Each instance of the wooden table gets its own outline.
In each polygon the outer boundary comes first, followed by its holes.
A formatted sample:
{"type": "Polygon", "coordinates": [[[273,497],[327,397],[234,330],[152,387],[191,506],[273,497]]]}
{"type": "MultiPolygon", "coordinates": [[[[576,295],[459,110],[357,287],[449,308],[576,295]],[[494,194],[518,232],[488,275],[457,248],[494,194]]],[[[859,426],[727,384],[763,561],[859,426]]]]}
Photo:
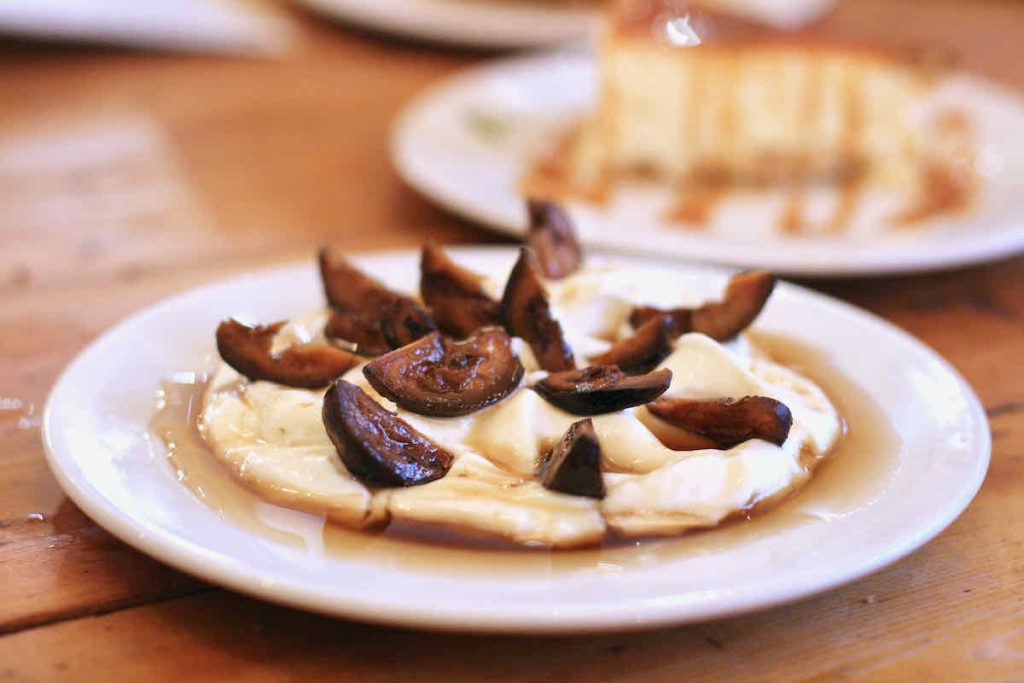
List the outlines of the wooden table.
{"type": "MultiPolygon", "coordinates": [[[[328,677],[343,680],[774,680],[1024,680],[1024,471],[1024,258],[935,275],[808,284],[872,310],[917,335],[947,357],[976,388],[990,415],[995,445],[990,473],[977,499],[952,527],[920,551],[880,573],[815,599],[745,617],[651,633],[558,639],[492,638],[413,633],[322,618],[239,597],[168,569],[114,540],[65,498],[44,463],[39,433],[39,410],[57,374],[78,350],[118,319],[176,290],[270,263],[309,257],[315,245],[333,241],[353,250],[417,245],[426,233],[449,242],[493,239],[430,206],[401,185],[386,158],[390,123],[413,94],[483,56],[399,43],[332,27],[295,13],[303,42],[286,61],[169,56],[0,44],[0,606],[0,680],[237,678],[273,680],[328,677]]],[[[960,52],[968,65],[1005,82],[1024,86],[1024,6],[1007,2],[929,3],[864,0],[844,4],[836,18],[851,32],[880,40],[947,44],[960,52]]]]}

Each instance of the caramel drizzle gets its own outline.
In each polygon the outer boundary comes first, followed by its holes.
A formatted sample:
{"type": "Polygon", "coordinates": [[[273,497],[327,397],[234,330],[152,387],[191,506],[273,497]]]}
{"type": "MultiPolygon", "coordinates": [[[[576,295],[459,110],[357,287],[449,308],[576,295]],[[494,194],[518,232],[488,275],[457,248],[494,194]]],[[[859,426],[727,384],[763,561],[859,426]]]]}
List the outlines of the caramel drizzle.
{"type": "Polygon", "coordinates": [[[778,219],[778,227],[783,234],[793,235],[803,233],[807,227],[804,214],[805,196],[805,188],[801,185],[794,185],[789,190],[778,219]]]}
{"type": "MultiPolygon", "coordinates": [[[[956,140],[955,154],[921,161],[919,165],[919,188],[909,205],[891,217],[891,225],[902,228],[918,225],[939,216],[962,212],[971,206],[978,192],[979,181],[975,168],[975,154],[970,123],[963,112],[944,112],[932,125],[934,136],[939,139],[952,138],[956,140]]],[[[575,198],[599,205],[608,204],[620,179],[610,168],[603,168],[596,185],[584,188],[573,182],[570,164],[578,130],[572,130],[560,140],[553,152],[538,159],[527,171],[520,183],[520,191],[527,196],[564,200],[575,198]]],[[[703,229],[710,225],[717,210],[728,197],[731,189],[728,179],[714,169],[705,168],[679,187],[663,218],[668,222],[703,229]]],[[[848,230],[863,199],[867,172],[863,165],[854,161],[849,168],[840,169],[836,187],[838,194],[832,214],[819,227],[828,234],[839,235],[848,230]]],[[[866,122],[862,92],[863,80],[857,72],[846,72],[842,86],[844,133],[840,146],[843,158],[854,160],[863,157],[863,140],[866,122]]],[[[794,184],[789,186],[777,220],[777,227],[785,235],[800,235],[809,232],[813,226],[805,217],[806,187],[794,184]]],[[[700,137],[692,135],[705,121],[707,83],[704,69],[691,69],[691,94],[685,105],[682,123],[687,142],[700,137]]],[[[719,104],[715,130],[723,144],[731,144],[740,125],[739,103],[735,90],[728,90],[719,104]]],[[[605,82],[598,122],[604,139],[613,145],[621,122],[616,118],[618,94],[605,82]]],[[[823,73],[811,68],[805,91],[801,121],[808,130],[813,126],[821,106],[823,73]]],[[[814,159],[795,161],[791,168],[794,181],[814,171],[814,159]]],[[[692,165],[700,167],[702,150],[690,148],[682,152],[693,156],[692,165]]],[[[734,80],[739,62],[731,61],[725,65],[734,80]]]]}
{"type": "Polygon", "coordinates": [[[715,211],[728,194],[728,186],[723,182],[714,182],[685,184],[680,188],[671,207],[666,214],[666,219],[672,223],[681,223],[689,227],[703,229],[708,226],[715,211]]]}
{"type": "Polygon", "coordinates": [[[931,125],[937,139],[951,140],[953,144],[952,154],[922,161],[919,167],[920,187],[918,194],[909,206],[897,213],[891,221],[898,228],[913,227],[938,216],[961,213],[970,208],[976,199],[980,183],[976,167],[975,143],[970,122],[964,111],[942,112],[931,125]]]}

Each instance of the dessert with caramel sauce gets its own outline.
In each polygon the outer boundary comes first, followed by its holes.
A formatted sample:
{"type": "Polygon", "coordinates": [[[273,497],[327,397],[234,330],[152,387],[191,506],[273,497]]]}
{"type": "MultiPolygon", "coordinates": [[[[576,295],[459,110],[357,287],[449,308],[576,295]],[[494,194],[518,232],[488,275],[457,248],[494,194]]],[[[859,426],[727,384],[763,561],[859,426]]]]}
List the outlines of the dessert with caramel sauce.
{"type": "Polygon", "coordinates": [[[662,213],[668,222],[700,226],[708,224],[732,190],[781,189],[787,196],[776,224],[780,232],[794,234],[809,232],[804,205],[808,187],[826,185],[839,192],[834,215],[823,231],[842,232],[853,218],[864,187],[904,197],[908,208],[890,217],[892,226],[914,225],[939,215],[962,211],[971,204],[976,184],[969,125],[951,133],[947,113],[922,120],[922,107],[947,65],[923,50],[884,49],[851,42],[819,23],[787,31],[736,11],[736,3],[689,0],[615,0],[607,5],[598,45],[599,96],[595,108],[532,165],[520,184],[525,196],[609,202],[622,182],[651,180],[676,188],[676,199],[662,213]]]}

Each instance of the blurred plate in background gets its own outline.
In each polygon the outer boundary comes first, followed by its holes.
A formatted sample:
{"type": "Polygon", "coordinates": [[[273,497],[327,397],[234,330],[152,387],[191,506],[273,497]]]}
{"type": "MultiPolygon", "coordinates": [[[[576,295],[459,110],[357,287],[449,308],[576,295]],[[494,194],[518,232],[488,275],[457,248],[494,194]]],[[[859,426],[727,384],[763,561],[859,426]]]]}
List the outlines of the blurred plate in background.
{"type": "MultiPolygon", "coordinates": [[[[980,193],[968,214],[943,216],[912,227],[894,228],[884,221],[893,201],[879,191],[865,190],[847,228],[842,232],[796,235],[784,234],[778,227],[788,191],[784,188],[729,193],[707,226],[696,229],[664,218],[674,190],[663,184],[625,184],[607,207],[575,202],[569,205],[585,244],[617,252],[630,252],[769,269],[783,273],[822,276],[842,276],[907,272],[946,268],[1000,258],[1024,250],[1024,199],[1017,179],[1024,176],[1024,98],[979,77],[961,72],[946,79],[931,96],[927,106],[937,110],[952,106],[964,111],[973,125],[980,180],[980,193]]],[[[442,206],[500,232],[522,236],[526,217],[518,185],[532,161],[553,145],[556,138],[594,105],[598,79],[591,57],[569,52],[498,61],[457,77],[428,91],[403,114],[394,133],[392,152],[398,171],[412,187],[442,206]]],[[[835,188],[824,188],[807,199],[808,212],[837,203],[835,188]]]]}
{"type": "Polygon", "coordinates": [[[255,3],[242,0],[147,0],[143,4],[133,0],[77,0],[73,1],[3,0],[0,4],[0,35],[16,36],[32,40],[93,44],[168,51],[283,54],[290,48],[294,37],[290,24],[268,3],[255,3]]]}
{"type": "Polygon", "coordinates": [[[555,44],[585,38],[596,21],[596,12],[586,7],[587,2],[564,0],[295,0],[300,4],[325,16],[368,29],[423,40],[471,47],[510,48],[555,44]]]}

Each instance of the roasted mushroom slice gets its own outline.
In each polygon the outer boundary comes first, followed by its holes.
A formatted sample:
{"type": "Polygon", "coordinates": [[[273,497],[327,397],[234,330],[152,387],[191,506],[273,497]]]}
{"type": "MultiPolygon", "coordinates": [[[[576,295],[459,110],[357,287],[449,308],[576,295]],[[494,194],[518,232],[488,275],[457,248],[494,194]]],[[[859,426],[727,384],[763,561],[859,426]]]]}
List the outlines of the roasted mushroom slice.
{"type": "Polygon", "coordinates": [[[376,356],[387,352],[392,349],[382,331],[380,318],[353,311],[333,310],[325,326],[324,333],[327,338],[333,341],[346,342],[352,346],[351,351],[363,356],[376,356]]]}
{"type": "Polygon", "coordinates": [[[524,339],[530,346],[541,368],[551,372],[573,369],[575,365],[572,351],[564,340],[561,326],[552,316],[546,292],[543,286],[534,255],[528,248],[521,248],[519,258],[510,275],[505,287],[502,303],[505,327],[513,335],[524,339]]]}
{"type": "Polygon", "coordinates": [[[512,351],[510,336],[501,328],[489,328],[462,342],[447,341],[435,332],[411,344],[373,360],[363,368],[364,375],[377,391],[405,409],[423,415],[447,417],[465,415],[497,402],[513,392],[523,377],[524,369],[512,351]]]}
{"type": "Polygon", "coordinates": [[[378,281],[364,273],[341,254],[329,248],[322,248],[318,256],[320,274],[328,303],[335,309],[361,312],[371,315],[377,315],[381,309],[395,298],[404,296],[394,292],[378,281]]]}
{"type": "Polygon", "coordinates": [[[436,330],[436,325],[431,317],[419,304],[409,297],[398,296],[385,306],[381,312],[381,329],[385,339],[392,349],[397,349],[411,343],[436,330]]]}
{"type": "Polygon", "coordinates": [[[322,417],[328,435],[349,472],[364,484],[381,487],[405,487],[427,483],[443,477],[451,466],[454,457],[393,413],[381,406],[357,386],[343,380],[338,380],[331,385],[324,398],[322,417]]]}
{"type": "Polygon", "coordinates": [[[629,321],[637,328],[654,316],[667,314],[673,317],[676,335],[691,332],[701,332],[718,341],[727,341],[734,338],[754,321],[760,313],[772,292],[776,281],[775,276],[765,271],[750,271],[735,275],[729,280],[723,301],[707,303],[695,309],[681,308],[667,310],[647,306],[634,308],[629,321]]]}
{"type": "Polygon", "coordinates": [[[628,376],[616,366],[593,366],[583,369],[552,373],[535,385],[534,389],[550,403],[568,412],[579,415],[593,415],[614,412],[627,408],[648,403],[657,398],[669,388],[672,376],[671,370],[663,369],[643,375],[628,376]]]}
{"type": "Polygon", "coordinates": [[[382,333],[390,348],[398,348],[415,340],[436,329],[433,319],[413,298],[391,290],[375,279],[365,274],[338,253],[326,248],[319,252],[320,271],[326,296],[330,305],[336,310],[360,313],[379,320],[382,333]]]}
{"type": "Polygon", "coordinates": [[[542,462],[539,469],[539,478],[543,486],[549,489],[569,494],[601,499],[605,497],[605,489],[601,474],[601,450],[591,419],[587,418],[571,425],[564,435],[542,462]]]}
{"type": "Polygon", "coordinates": [[[550,201],[530,199],[527,204],[529,227],[526,243],[536,255],[543,273],[547,277],[553,279],[563,278],[578,269],[582,261],[582,251],[576,237],[572,222],[564,210],[556,203],[550,201]]]}
{"type": "Polygon", "coordinates": [[[216,332],[217,348],[223,360],[240,373],[251,380],[266,380],[293,387],[316,388],[327,386],[330,382],[361,362],[358,357],[346,351],[323,344],[310,343],[292,346],[276,354],[271,352],[273,338],[286,323],[280,322],[269,325],[248,326],[229,318],[220,324],[216,332]]]}
{"type": "MultiPolygon", "coordinates": [[[[750,396],[739,399],[698,400],[670,397],[663,397],[646,406],[652,414],[674,426],[712,442],[712,447],[728,449],[751,439],[761,439],[781,446],[788,436],[793,420],[790,409],[783,403],[771,398],[759,396],[750,396]]],[[[700,448],[709,446],[696,445],[700,448]]]]}
{"type": "Polygon", "coordinates": [[[638,372],[648,372],[658,365],[671,351],[673,341],[676,337],[673,316],[666,314],[653,316],[637,328],[633,336],[615,343],[607,352],[589,359],[594,365],[615,365],[627,373],[638,372]]]}
{"type": "Polygon", "coordinates": [[[459,338],[468,336],[480,328],[502,324],[500,304],[485,292],[478,275],[458,265],[436,244],[429,242],[424,245],[422,253],[420,291],[423,301],[431,308],[434,317],[441,329],[459,338]]]}

